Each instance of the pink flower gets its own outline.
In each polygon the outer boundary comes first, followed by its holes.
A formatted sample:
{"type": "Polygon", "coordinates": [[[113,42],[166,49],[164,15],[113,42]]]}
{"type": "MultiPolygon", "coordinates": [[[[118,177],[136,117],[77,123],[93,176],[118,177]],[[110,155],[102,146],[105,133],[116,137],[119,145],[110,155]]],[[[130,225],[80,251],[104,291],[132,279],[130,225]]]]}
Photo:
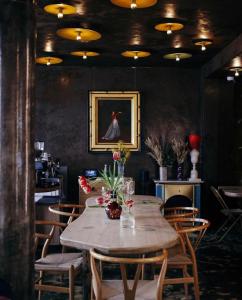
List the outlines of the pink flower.
{"type": "Polygon", "coordinates": [[[105,203],[103,202],[105,202],[103,197],[98,197],[96,200],[97,204],[101,206],[105,203]]]}
{"type": "Polygon", "coordinates": [[[113,160],[116,161],[120,160],[121,156],[120,151],[114,151],[113,154],[113,160]]]}
{"type": "Polygon", "coordinates": [[[134,202],[135,201],[131,199],[129,200],[125,200],[125,205],[130,208],[133,206],[134,202]]]}
{"type": "Polygon", "coordinates": [[[79,178],[79,182],[81,187],[86,194],[90,193],[92,189],[86,178],[84,176],[80,176],[79,178]]]}

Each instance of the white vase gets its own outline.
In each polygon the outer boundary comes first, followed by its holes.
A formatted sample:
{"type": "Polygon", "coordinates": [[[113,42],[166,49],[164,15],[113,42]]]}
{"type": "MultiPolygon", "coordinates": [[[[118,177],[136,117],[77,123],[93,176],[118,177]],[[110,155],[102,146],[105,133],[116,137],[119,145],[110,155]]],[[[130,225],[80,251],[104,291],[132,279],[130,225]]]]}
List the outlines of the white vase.
{"type": "Polygon", "coordinates": [[[167,167],[159,167],[160,181],[167,181],[167,167]]]}

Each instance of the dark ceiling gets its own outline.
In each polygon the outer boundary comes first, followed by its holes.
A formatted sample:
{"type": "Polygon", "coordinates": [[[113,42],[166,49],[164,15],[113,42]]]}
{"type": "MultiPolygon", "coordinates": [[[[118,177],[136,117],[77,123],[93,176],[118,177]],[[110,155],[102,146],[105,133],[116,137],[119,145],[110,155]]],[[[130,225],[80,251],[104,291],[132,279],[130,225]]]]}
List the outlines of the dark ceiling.
{"type": "Polygon", "coordinates": [[[44,11],[43,7],[48,4],[59,3],[52,0],[38,0],[36,8],[37,22],[37,56],[57,56],[63,59],[62,65],[113,66],[173,66],[178,64],[189,67],[198,67],[209,61],[212,57],[233,40],[242,32],[242,5],[241,0],[205,0],[201,1],[195,0],[174,0],[168,1],[158,0],[157,4],[149,8],[132,10],[119,7],[112,4],[110,0],[88,0],[58,1],[73,5],[77,8],[77,15],[64,16],[63,20],[44,11]],[[65,27],[83,27],[96,30],[102,34],[101,39],[86,43],[76,41],[66,40],[56,35],[57,29],[65,27]],[[185,28],[170,35],[165,32],[160,32],[154,29],[154,25],[171,16],[182,20],[185,28]],[[192,58],[178,62],[163,59],[163,54],[176,51],[183,52],[188,52],[192,54],[192,58]],[[124,58],[119,54],[126,50],[147,50],[151,52],[151,56],[142,59],[124,58]],[[213,44],[203,53],[198,46],[193,45],[193,39],[203,36],[213,40],[213,44]],[[69,52],[87,50],[100,52],[100,56],[84,60],[80,57],[71,56],[69,52]]]}

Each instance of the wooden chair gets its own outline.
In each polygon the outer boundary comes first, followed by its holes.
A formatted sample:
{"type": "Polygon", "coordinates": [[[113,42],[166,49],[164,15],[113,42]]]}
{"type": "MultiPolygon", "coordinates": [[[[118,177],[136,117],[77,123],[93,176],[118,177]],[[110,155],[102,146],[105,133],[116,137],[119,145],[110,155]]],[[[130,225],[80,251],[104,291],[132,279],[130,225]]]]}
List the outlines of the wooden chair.
{"type": "Polygon", "coordinates": [[[192,207],[171,207],[169,208],[164,208],[164,217],[168,220],[180,217],[183,218],[190,217],[194,217],[198,215],[200,211],[199,210],[198,208],[192,207]]]}
{"type": "Polygon", "coordinates": [[[48,254],[48,247],[54,234],[55,230],[60,228],[62,229],[66,227],[67,224],[53,221],[35,221],[36,228],[35,237],[35,247],[36,253],[41,240],[43,240],[41,244],[42,248],[40,258],[35,261],[35,271],[39,273],[39,277],[35,283],[35,289],[39,291],[38,295],[38,299],[42,298],[41,297],[41,291],[50,291],[60,293],[65,293],[69,294],[69,300],[74,300],[74,279],[77,274],[81,271],[82,260],[82,255],[79,253],[58,253],[48,254]],[[47,273],[50,274],[68,274],[69,282],[69,286],[67,287],[48,284],[44,282],[44,277],[47,273]],[[46,228],[44,227],[48,227],[48,233],[46,233],[46,228]]]}
{"type": "Polygon", "coordinates": [[[213,236],[209,241],[217,242],[221,242],[233,228],[238,222],[240,220],[242,220],[242,209],[240,208],[229,208],[222,196],[219,192],[215,187],[211,186],[210,189],[213,194],[221,207],[220,212],[226,217],[224,222],[223,223],[217,230],[213,236]]]}
{"type": "Polygon", "coordinates": [[[198,300],[200,299],[199,285],[197,264],[196,257],[195,253],[206,231],[210,224],[208,220],[196,218],[178,218],[170,220],[173,225],[179,234],[180,240],[180,244],[179,251],[174,255],[168,258],[168,269],[180,269],[182,272],[182,277],[170,278],[165,278],[164,284],[184,284],[185,294],[188,298],[188,284],[192,283],[194,285],[194,289],[195,299],[198,300]],[[191,267],[191,272],[187,269],[191,267]]]}
{"type": "Polygon", "coordinates": [[[98,253],[95,249],[90,249],[90,256],[92,276],[92,290],[91,299],[101,300],[108,299],[117,300],[121,299],[128,300],[146,300],[150,299],[155,300],[162,300],[163,284],[167,266],[167,251],[164,249],[162,255],[152,257],[142,258],[113,257],[98,253]],[[122,280],[103,280],[99,268],[100,262],[120,264],[120,268],[122,280]],[[158,262],[161,264],[159,276],[157,280],[140,280],[141,271],[143,264],[153,264],[158,262]],[[138,265],[133,280],[127,280],[127,265],[138,265]]]}
{"type": "Polygon", "coordinates": [[[78,217],[79,217],[85,208],[85,206],[84,205],[76,204],[72,204],[68,203],[64,204],[65,203],[59,203],[61,204],[57,204],[49,206],[49,210],[51,213],[59,215],[68,218],[64,221],[67,225],[69,224],[78,217]]]}

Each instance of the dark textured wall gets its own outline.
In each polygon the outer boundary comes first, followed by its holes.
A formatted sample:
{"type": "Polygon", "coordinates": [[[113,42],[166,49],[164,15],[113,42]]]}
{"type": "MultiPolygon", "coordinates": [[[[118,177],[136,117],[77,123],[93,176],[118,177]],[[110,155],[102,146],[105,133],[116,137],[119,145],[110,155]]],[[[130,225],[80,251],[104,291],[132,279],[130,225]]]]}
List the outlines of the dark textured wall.
{"type": "Polygon", "coordinates": [[[199,70],[168,68],[125,68],[119,67],[115,68],[57,67],[37,67],[36,82],[36,95],[37,99],[36,116],[36,140],[45,140],[46,151],[61,159],[62,163],[69,167],[68,193],[70,201],[78,199],[78,190],[77,177],[83,168],[102,168],[104,163],[111,162],[111,154],[88,153],[88,91],[93,90],[138,90],[141,94],[142,152],[132,153],[126,167],[126,174],[132,176],[137,180],[141,169],[149,170],[150,177],[155,177],[156,167],[155,163],[147,156],[143,141],[150,129],[157,130],[162,130],[168,126],[168,132],[173,124],[177,124],[177,130],[182,128],[186,134],[199,129],[200,123],[199,84],[199,70]]]}

